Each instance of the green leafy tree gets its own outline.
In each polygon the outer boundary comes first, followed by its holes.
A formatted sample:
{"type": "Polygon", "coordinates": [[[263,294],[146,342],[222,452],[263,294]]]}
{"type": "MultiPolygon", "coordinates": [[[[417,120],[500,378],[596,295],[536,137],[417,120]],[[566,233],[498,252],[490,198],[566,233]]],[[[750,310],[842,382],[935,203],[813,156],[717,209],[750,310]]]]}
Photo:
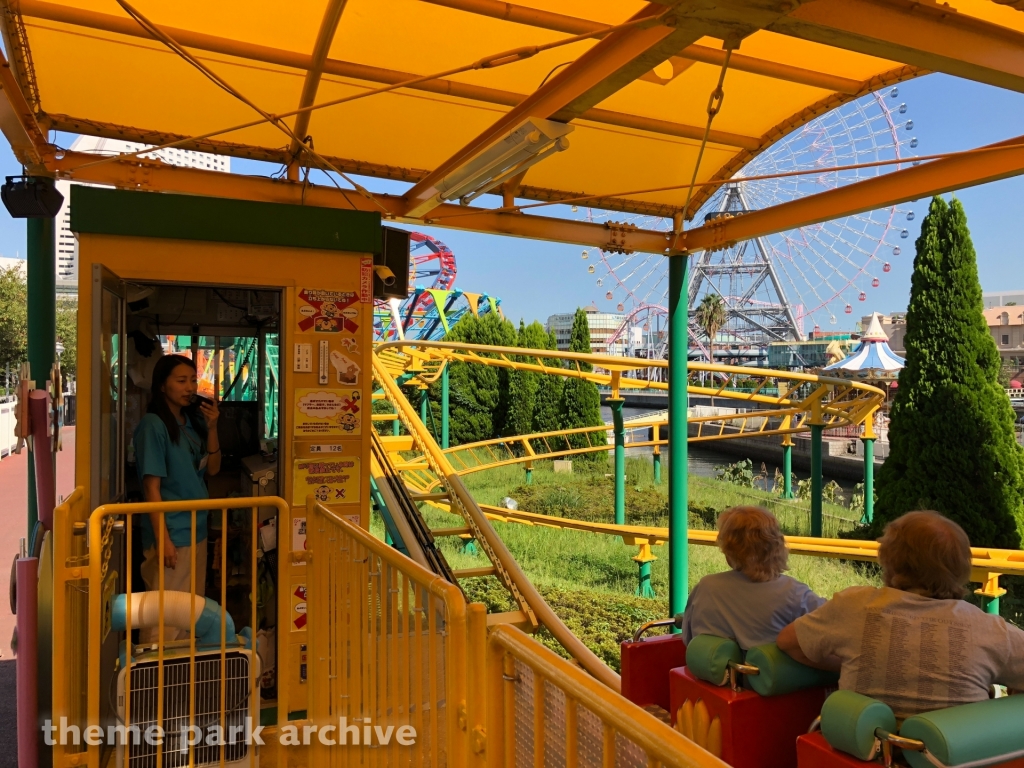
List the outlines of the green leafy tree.
{"type": "Polygon", "coordinates": [[[878,500],[871,535],[877,535],[886,523],[913,509],[933,509],[960,523],[975,545],[1018,549],[1024,524],[1024,453],[1014,437],[1014,414],[1006,394],[998,382],[1000,358],[983,316],[983,305],[975,255],[962,205],[955,199],[950,205],[937,196],[932,201],[917,242],[905,341],[906,360],[892,408],[889,431],[890,453],[878,476],[878,500]]]}
{"type": "MultiPolygon", "coordinates": [[[[562,428],[561,415],[565,381],[564,377],[553,375],[541,375],[539,379],[535,401],[532,425],[531,431],[536,433],[545,432],[553,432],[562,428]]],[[[538,332],[544,337],[543,348],[553,350],[557,349],[556,339],[553,331],[549,334],[544,334],[543,329],[539,323],[535,322],[527,327],[528,334],[538,332]],[[536,331],[531,330],[535,325],[536,331]]],[[[548,366],[560,366],[560,360],[552,358],[545,361],[548,366]]]]}
{"type": "Polygon", "coordinates": [[[78,299],[59,297],[56,306],[56,337],[58,342],[63,345],[64,349],[60,359],[62,369],[65,379],[77,376],[77,333],[78,299]]]}
{"type": "Polygon", "coordinates": [[[714,343],[718,333],[726,321],[726,315],[724,303],[718,294],[706,294],[693,313],[696,322],[704,332],[708,341],[708,363],[714,363],[714,343]]]}
{"type": "MultiPolygon", "coordinates": [[[[27,286],[25,278],[17,268],[0,269],[0,375],[9,368],[13,377],[18,371],[20,364],[27,359],[27,286]]],[[[58,297],[56,301],[56,339],[65,347],[60,360],[65,377],[75,377],[77,365],[77,298],[58,297]]],[[[33,372],[37,379],[39,374],[33,372]]]]}
{"type": "MultiPolygon", "coordinates": [[[[450,364],[449,383],[451,444],[455,445],[498,437],[500,427],[505,423],[508,406],[508,374],[506,370],[481,365],[455,362],[450,364]]],[[[444,340],[474,344],[511,347],[516,345],[516,331],[512,324],[494,312],[478,317],[466,313],[452,328],[444,340]]],[[[440,404],[441,385],[438,381],[431,389],[431,400],[440,404]]],[[[440,425],[440,415],[438,411],[436,422],[440,425]]]]}
{"type": "MultiPolygon", "coordinates": [[[[532,431],[536,401],[541,375],[530,371],[509,371],[508,376],[509,405],[506,414],[506,419],[502,434],[506,436],[524,435],[532,431]]],[[[540,324],[535,321],[528,326],[521,320],[517,336],[517,346],[526,349],[537,349],[542,350],[547,347],[547,335],[540,324]]]]}
{"type": "Polygon", "coordinates": [[[27,288],[25,280],[16,267],[0,270],[0,366],[5,369],[9,364],[12,374],[16,373],[19,365],[27,359],[27,288]]]}
{"type": "MultiPolygon", "coordinates": [[[[602,425],[603,421],[600,411],[600,397],[596,384],[581,378],[567,378],[564,384],[563,395],[562,428],[567,429],[602,425]]],[[[589,324],[584,310],[577,308],[570,337],[570,352],[591,353],[589,324]]],[[[576,447],[584,447],[590,443],[585,435],[572,438],[571,443],[576,447]]],[[[606,457],[603,453],[583,455],[602,460],[606,457]]],[[[592,365],[581,363],[580,368],[586,371],[592,370],[592,365]]]]}

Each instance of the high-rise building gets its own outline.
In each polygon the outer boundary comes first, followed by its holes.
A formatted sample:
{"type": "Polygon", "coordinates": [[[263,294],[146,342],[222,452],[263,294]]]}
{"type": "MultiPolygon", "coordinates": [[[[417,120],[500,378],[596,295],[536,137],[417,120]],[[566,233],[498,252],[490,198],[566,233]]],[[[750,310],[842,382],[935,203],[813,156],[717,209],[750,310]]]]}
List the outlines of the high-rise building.
{"type": "MultiPolygon", "coordinates": [[[[77,242],[70,228],[70,193],[73,182],[58,180],[55,184],[64,197],[64,202],[56,218],[55,248],[56,264],[56,288],[58,293],[78,293],[78,269],[77,242]]],[[[144,157],[157,158],[169,164],[178,166],[230,172],[230,159],[226,157],[176,148],[169,148],[154,151],[144,157]]],[[[146,145],[119,140],[80,136],[71,146],[72,151],[104,155],[113,155],[135,152],[145,149],[146,145]]]]}
{"type": "MultiPolygon", "coordinates": [[[[609,350],[608,340],[622,325],[625,319],[623,314],[602,312],[593,304],[583,308],[586,313],[589,327],[592,352],[598,354],[623,355],[629,341],[625,333],[621,335],[609,350]]],[[[554,331],[557,349],[561,351],[569,351],[575,312],[551,315],[548,319],[546,328],[549,333],[554,331]]]]}

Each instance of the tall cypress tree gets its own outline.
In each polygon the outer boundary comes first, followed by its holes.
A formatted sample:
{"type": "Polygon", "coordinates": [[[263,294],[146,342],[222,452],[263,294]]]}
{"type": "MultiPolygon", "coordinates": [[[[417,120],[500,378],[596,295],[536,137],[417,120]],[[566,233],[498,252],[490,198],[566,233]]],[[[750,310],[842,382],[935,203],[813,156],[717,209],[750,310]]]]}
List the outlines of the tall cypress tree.
{"type": "MultiPolygon", "coordinates": [[[[562,376],[550,375],[540,375],[535,400],[532,428],[532,432],[551,432],[559,430],[562,426],[561,415],[565,380],[562,376]]],[[[548,334],[544,334],[542,326],[536,322],[527,327],[527,333],[533,333],[529,330],[535,326],[543,336],[545,341],[544,348],[555,350],[557,346],[555,335],[553,331],[548,334]]],[[[562,362],[553,358],[545,360],[546,364],[552,367],[558,367],[562,362]]]]}
{"type": "Polygon", "coordinates": [[[905,341],[906,359],[891,412],[889,431],[890,453],[879,473],[876,512],[872,533],[877,536],[886,523],[913,509],[933,509],[960,523],[976,546],[1019,548],[1024,524],[1024,453],[1014,437],[1014,414],[1006,394],[997,381],[1001,360],[983,317],[983,303],[975,255],[962,205],[955,198],[950,206],[938,196],[932,201],[917,242],[905,341]]]}
{"type": "MultiPolygon", "coordinates": [[[[525,435],[531,432],[539,377],[535,372],[510,370],[508,374],[508,406],[502,431],[503,436],[525,435]]],[[[517,337],[517,347],[543,349],[546,345],[547,338],[539,324],[534,322],[528,328],[521,319],[517,337]],[[538,337],[534,325],[541,330],[538,337]]]]}
{"type": "MultiPolygon", "coordinates": [[[[562,428],[567,429],[602,425],[603,421],[600,411],[600,397],[596,384],[581,378],[569,378],[564,382],[563,397],[562,428]]],[[[577,308],[570,337],[570,352],[591,353],[589,325],[586,314],[583,309],[577,308]]],[[[584,447],[588,445],[586,436],[580,436],[570,441],[575,447],[584,447]]],[[[593,370],[590,364],[581,364],[580,369],[587,371],[593,370]]],[[[592,454],[593,458],[604,458],[603,453],[592,454]]]]}

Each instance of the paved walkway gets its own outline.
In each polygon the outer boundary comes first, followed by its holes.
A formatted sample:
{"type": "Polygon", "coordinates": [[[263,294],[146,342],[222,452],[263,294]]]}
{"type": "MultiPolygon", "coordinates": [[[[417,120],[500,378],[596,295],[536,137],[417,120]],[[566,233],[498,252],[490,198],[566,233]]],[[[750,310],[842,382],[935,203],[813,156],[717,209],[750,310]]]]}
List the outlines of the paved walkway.
{"type": "MultiPolygon", "coordinates": [[[[20,538],[27,537],[27,470],[28,453],[25,449],[21,453],[0,460],[0,660],[13,659],[10,642],[15,624],[15,617],[11,614],[9,604],[10,574],[12,561],[18,554],[20,538]]],[[[63,450],[57,456],[57,488],[58,500],[70,494],[74,488],[75,429],[66,427],[63,432],[63,450]]]]}

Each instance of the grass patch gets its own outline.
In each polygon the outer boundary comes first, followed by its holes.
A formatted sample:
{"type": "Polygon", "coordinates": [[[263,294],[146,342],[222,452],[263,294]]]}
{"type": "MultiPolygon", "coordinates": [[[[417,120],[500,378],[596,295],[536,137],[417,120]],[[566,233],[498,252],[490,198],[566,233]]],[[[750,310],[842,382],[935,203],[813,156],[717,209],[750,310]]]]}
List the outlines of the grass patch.
{"type": "MultiPolygon", "coordinates": [[[[540,528],[513,523],[492,524],[520,566],[563,621],[592,650],[615,669],[619,670],[619,646],[641,623],[668,616],[668,565],[664,546],[652,550],[659,559],[652,564],[652,585],[658,598],[646,599],[634,596],[638,575],[635,547],[624,546],[619,538],[577,531],[540,528]]],[[[520,510],[581,520],[613,522],[614,485],[609,464],[586,462],[573,473],[554,473],[550,462],[535,462],[532,484],[526,486],[523,466],[500,467],[463,476],[465,484],[479,504],[499,505],[505,496],[515,499],[520,510]]],[[[712,529],[717,512],[738,504],[759,504],[773,510],[786,532],[797,535],[809,532],[809,503],[784,501],[765,491],[735,486],[718,480],[690,476],[690,526],[695,528],[712,529]]],[[[626,523],[667,526],[667,484],[654,485],[651,461],[632,457],[627,459],[626,523]]],[[[851,585],[879,585],[873,570],[841,561],[793,555],[788,572],[826,598],[851,585]]],[[[514,611],[510,596],[493,577],[463,580],[468,599],[485,603],[491,611],[514,611]]],[[[726,570],[728,566],[716,546],[689,545],[689,582],[692,588],[703,576],[726,570]]],[[[487,561],[482,552],[467,551],[463,539],[444,537],[436,543],[453,569],[479,567],[487,561]]],[[[825,504],[825,535],[852,528],[858,516],[842,505],[825,504]]],[[[423,514],[430,528],[452,527],[453,516],[423,504],[423,514]]],[[[537,638],[558,653],[565,653],[545,630],[537,638]]],[[[373,533],[383,538],[383,525],[374,514],[373,533]]]]}

